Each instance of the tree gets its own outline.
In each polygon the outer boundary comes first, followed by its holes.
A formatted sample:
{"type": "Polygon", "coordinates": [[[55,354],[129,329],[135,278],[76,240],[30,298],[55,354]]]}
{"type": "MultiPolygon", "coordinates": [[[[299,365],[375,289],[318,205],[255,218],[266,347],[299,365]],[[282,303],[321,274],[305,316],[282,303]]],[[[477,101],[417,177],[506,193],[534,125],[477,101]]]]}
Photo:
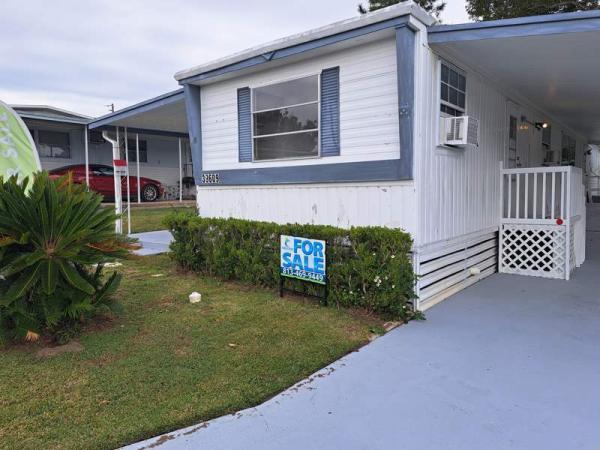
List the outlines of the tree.
{"type": "Polygon", "coordinates": [[[503,19],[537,15],[551,14],[600,9],[600,0],[467,0],[467,4],[466,8],[467,12],[472,19],[477,21],[503,19]]]}
{"type": "MultiPolygon", "coordinates": [[[[400,3],[404,2],[409,0],[369,0],[367,8],[361,4],[358,5],[358,11],[363,14],[400,3]]],[[[434,16],[439,17],[446,5],[446,0],[416,0],[414,1],[427,11],[433,14],[434,16]]]]}

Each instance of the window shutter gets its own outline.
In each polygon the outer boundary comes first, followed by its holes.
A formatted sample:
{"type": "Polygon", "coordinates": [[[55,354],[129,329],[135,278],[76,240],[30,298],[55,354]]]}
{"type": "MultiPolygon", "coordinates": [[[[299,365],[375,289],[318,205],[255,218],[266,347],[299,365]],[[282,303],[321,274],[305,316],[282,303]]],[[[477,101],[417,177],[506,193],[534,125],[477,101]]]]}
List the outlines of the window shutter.
{"type": "Polygon", "coordinates": [[[321,74],[321,125],[320,129],[321,137],[321,156],[326,157],[340,155],[340,98],[339,67],[324,69],[321,74]]]}
{"type": "Polygon", "coordinates": [[[251,96],[251,89],[248,87],[238,89],[238,131],[239,153],[239,162],[252,162],[252,137],[251,96]]]}

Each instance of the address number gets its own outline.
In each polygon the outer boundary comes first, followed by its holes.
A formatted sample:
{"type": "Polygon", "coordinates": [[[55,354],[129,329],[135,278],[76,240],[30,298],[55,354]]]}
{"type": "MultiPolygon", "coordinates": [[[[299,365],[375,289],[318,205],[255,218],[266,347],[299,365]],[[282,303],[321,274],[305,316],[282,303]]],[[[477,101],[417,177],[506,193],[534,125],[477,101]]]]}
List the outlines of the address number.
{"type": "Polygon", "coordinates": [[[203,173],[201,180],[202,184],[218,184],[219,182],[219,173],[205,173],[204,175],[203,173]]]}

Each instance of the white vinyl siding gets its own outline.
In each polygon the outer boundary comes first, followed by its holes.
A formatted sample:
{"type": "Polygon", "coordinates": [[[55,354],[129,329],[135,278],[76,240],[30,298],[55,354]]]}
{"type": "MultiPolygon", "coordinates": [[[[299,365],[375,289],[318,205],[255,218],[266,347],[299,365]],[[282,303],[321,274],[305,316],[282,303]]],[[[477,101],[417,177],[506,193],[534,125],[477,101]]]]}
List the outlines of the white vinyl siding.
{"type": "Polygon", "coordinates": [[[324,164],[323,158],[312,158],[299,160],[239,162],[238,139],[237,90],[242,87],[264,85],[282,80],[296,78],[314,74],[331,67],[340,66],[340,129],[341,155],[327,158],[326,163],[349,162],[394,159],[400,157],[397,93],[396,46],[392,37],[361,45],[255,73],[203,86],[201,91],[202,117],[203,169],[209,171],[233,169],[318,164],[324,164]]]}
{"type": "Polygon", "coordinates": [[[197,202],[200,216],[204,217],[239,218],[243,219],[274,222],[282,224],[291,223],[330,225],[345,228],[353,226],[384,226],[392,228],[402,228],[413,235],[416,230],[416,209],[414,183],[410,182],[383,183],[292,185],[264,186],[205,186],[197,188],[197,202]]]}

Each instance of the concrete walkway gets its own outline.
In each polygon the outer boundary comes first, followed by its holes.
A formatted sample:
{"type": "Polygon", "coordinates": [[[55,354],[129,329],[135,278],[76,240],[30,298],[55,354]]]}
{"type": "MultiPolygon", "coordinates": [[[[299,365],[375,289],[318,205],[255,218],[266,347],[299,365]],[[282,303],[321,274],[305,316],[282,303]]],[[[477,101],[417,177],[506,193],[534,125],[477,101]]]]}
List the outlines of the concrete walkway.
{"type": "Polygon", "coordinates": [[[130,237],[137,238],[142,247],[138,250],[133,251],[134,254],[144,256],[159,254],[169,252],[169,246],[173,239],[171,233],[167,230],[131,234],[130,237]]]}
{"type": "Polygon", "coordinates": [[[600,442],[600,226],[598,210],[589,216],[589,227],[598,231],[588,233],[588,261],[575,272],[570,282],[508,275],[495,275],[454,296],[428,312],[427,321],[400,327],[260,406],[130,446],[129,448],[192,449],[228,450],[239,449],[393,449],[427,450],[536,449],[552,450],[599,449],[600,442]]]}

